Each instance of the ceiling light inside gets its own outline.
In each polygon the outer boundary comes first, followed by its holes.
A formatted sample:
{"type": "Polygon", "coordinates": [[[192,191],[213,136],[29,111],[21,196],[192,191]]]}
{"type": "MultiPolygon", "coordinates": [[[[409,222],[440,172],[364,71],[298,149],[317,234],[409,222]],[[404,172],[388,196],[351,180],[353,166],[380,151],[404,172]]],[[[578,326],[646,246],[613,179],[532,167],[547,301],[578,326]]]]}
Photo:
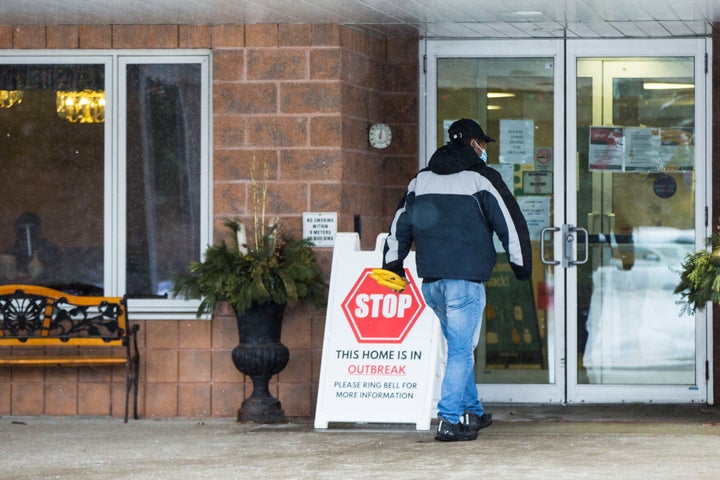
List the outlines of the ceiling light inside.
{"type": "Polygon", "coordinates": [[[643,89],[648,90],[655,90],[678,89],[694,89],[694,84],[690,83],[681,83],[659,82],[645,82],[643,85],[643,89]]]}
{"type": "Polygon", "coordinates": [[[514,97],[517,95],[515,93],[505,92],[489,92],[486,94],[487,98],[509,98],[514,97]]]}

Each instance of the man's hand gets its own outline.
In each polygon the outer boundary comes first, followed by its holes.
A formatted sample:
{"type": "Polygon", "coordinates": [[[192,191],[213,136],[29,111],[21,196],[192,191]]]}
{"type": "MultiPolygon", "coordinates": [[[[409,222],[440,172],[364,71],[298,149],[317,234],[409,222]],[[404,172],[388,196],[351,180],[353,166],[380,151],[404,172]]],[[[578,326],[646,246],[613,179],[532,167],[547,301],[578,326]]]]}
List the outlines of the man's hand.
{"type": "Polygon", "coordinates": [[[385,269],[373,269],[370,277],[374,279],[380,285],[391,289],[397,292],[400,292],[404,290],[407,284],[406,280],[393,272],[385,269]]]}

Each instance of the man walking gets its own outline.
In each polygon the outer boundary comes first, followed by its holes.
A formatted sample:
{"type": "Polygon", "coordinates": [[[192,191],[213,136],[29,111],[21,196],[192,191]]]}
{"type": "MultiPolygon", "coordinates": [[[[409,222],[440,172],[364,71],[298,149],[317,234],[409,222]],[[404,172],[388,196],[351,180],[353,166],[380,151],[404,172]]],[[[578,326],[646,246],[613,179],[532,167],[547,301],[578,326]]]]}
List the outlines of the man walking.
{"type": "Polygon", "coordinates": [[[425,300],[438,317],[447,345],[447,361],[438,408],[439,421],[435,439],[441,441],[463,441],[477,439],[478,430],[491,425],[492,419],[479,400],[474,375],[474,350],[478,343],[486,300],[483,282],[489,280],[496,261],[496,254],[493,243],[493,231],[497,234],[506,252],[514,274],[519,280],[529,279],[531,274],[531,246],[526,222],[515,199],[497,171],[487,166],[486,144],[495,140],[485,134],[479,124],[469,119],[462,119],[453,123],[448,130],[450,141],[433,154],[427,167],[418,172],[411,181],[392,221],[383,254],[383,269],[404,278],[403,262],[415,242],[417,271],[422,280],[422,292],[425,300]]]}

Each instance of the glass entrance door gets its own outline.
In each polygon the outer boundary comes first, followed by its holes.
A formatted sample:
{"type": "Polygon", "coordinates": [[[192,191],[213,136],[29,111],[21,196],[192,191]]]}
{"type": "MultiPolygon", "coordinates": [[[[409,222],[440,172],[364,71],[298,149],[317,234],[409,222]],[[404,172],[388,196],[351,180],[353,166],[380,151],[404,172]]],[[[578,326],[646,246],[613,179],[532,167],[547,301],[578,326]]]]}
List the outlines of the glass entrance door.
{"type": "Polygon", "coordinates": [[[458,118],[474,118],[497,143],[489,145],[489,166],[500,171],[528,219],[533,247],[533,277],[528,283],[515,280],[497,241],[498,265],[486,286],[488,303],[483,324],[483,334],[476,353],[476,379],[484,402],[704,402],[708,396],[705,379],[706,321],[704,315],[682,316],[672,291],[677,282],[679,266],[685,254],[702,246],[708,233],[705,224],[705,41],[531,41],[426,42],[427,84],[425,161],[447,140],[447,126],[458,118]]]}
{"type": "Polygon", "coordinates": [[[665,402],[704,401],[706,397],[705,366],[705,315],[683,315],[674,289],[679,280],[679,268],[684,256],[702,246],[707,235],[704,223],[705,192],[703,187],[705,150],[704,41],[681,42],[617,42],[617,48],[610,49],[614,42],[572,42],[568,50],[568,151],[574,153],[575,170],[568,168],[568,222],[587,230],[587,260],[568,273],[568,320],[574,313],[575,323],[568,330],[568,402],[612,402],[616,401],[665,402]]]}
{"type": "Polygon", "coordinates": [[[489,402],[563,402],[565,397],[564,322],[561,306],[564,298],[564,283],[557,284],[556,265],[543,265],[540,260],[544,256],[553,257],[553,251],[541,252],[541,231],[549,225],[562,224],[564,220],[563,175],[563,112],[564,90],[562,41],[532,41],[510,42],[427,42],[428,85],[426,162],[437,147],[448,141],[447,129],[454,120],[467,117],[476,120],[497,143],[488,144],[488,166],[499,171],[523,210],[530,230],[533,252],[533,275],[530,281],[515,280],[499,241],[495,245],[498,255],[498,262],[490,281],[486,283],[487,303],[480,342],[476,352],[476,377],[481,398],[489,402]]]}

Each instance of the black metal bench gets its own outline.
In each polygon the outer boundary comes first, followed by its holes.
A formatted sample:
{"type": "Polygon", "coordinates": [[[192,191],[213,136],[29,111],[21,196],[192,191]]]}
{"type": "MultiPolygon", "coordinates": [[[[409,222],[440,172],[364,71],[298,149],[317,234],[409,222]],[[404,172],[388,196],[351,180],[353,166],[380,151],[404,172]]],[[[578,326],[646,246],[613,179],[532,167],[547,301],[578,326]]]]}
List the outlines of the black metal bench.
{"type": "Polygon", "coordinates": [[[105,366],[125,365],[126,376],[125,413],[124,421],[128,421],[130,392],[134,390],[133,407],[133,418],[137,419],[138,380],[140,359],[137,344],[138,325],[129,326],[126,301],[123,297],[79,296],[71,295],[45,287],[26,285],[2,285],[0,291],[0,367],[105,366]]]}

